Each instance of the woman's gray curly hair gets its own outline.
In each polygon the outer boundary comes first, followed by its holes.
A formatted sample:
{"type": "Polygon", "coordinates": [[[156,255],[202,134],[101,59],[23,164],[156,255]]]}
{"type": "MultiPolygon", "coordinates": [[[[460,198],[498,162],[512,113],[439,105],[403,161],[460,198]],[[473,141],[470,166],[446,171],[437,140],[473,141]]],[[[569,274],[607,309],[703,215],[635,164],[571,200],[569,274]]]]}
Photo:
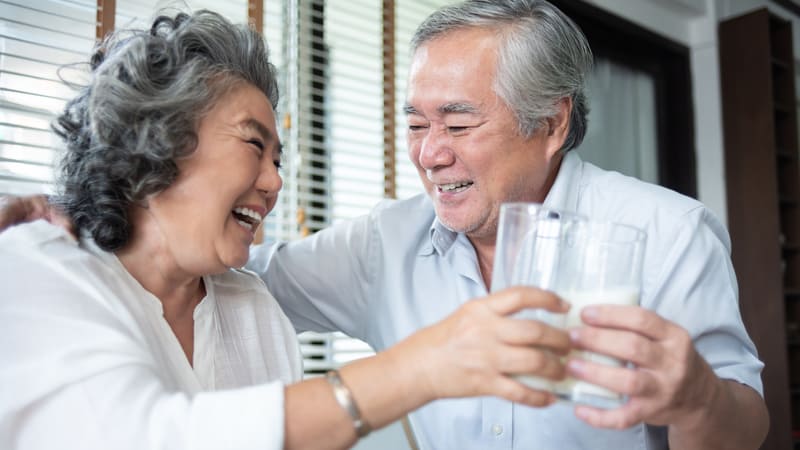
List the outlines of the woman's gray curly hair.
{"type": "Polygon", "coordinates": [[[126,30],[113,33],[96,47],[90,61],[91,80],[67,106],[52,128],[66,142],[66,151],[60,165],[58,203],[72,220],[79,231],[87,231],[101,249],[113,252],[128,243],[131,230],[128,214],[132,204],[144,202],[149,195],[160,192],[172,183],[178,174],[176,160],[192,153],[197,145],[196,131],[201,118],[214,106],[217,100],[237,84],[247,82],[261,90],[275,109],[279,100],[274,66],[269,61],[267,46],[262,36],[247,26],[233,24],[218,14],[208,11],[199,11],[193,14],[179,13],[173,17],[159,16],[148,30],[126,30]]]}

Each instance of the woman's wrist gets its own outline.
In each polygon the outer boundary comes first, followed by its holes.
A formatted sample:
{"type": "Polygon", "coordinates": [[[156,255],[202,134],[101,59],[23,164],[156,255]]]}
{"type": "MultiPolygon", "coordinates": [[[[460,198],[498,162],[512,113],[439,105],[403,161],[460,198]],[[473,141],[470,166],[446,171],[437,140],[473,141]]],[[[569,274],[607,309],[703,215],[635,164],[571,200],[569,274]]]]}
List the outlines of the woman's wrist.
{"type": "Polygon", "coordinates": [[[357,436],[361,438],[367,435],[371,432],[372,428],[362,416],[359,408],[350,390],[343,381],[338,370],[331,370],[326,373],[325,377],[333,390],[334,396],[339,404],[348,414],[352,420],[357,436]]]}

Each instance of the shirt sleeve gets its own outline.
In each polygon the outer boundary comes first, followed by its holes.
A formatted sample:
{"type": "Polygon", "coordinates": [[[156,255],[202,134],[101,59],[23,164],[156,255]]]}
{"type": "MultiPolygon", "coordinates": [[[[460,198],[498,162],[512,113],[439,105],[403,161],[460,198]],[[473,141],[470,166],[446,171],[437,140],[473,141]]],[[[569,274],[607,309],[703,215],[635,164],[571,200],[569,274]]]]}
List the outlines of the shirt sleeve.
{"type": "Polygon", "coordinates": [[[53,257],[3,251],[0,255],[0,285],[5,290],[0,299],[0,391],[0,449],[33,449],[78,448],[91,450],[190,449],[280,449],[283,444],[284,421],[283,384],[274,383],[227,391],[192,393],[173,388],[148,350],[153,343],[125,315],[125,308],[107,298],[113,294],[104,290],[101,283],[90,281],[91,272],[82,273],[74,268],[80,261],[52,262],[53,257]]]}
{"type": "Polygon", "coordinates": [[[370,291],[377,268],[380,264],[375,224],[372,216],[365,216],[354,220],[346,221],[320,231],[310,237],[300,240],[255,248],[251,253],[247,268],[261,276],[271,292],[298,331],[341,331],[353,337],[364,339],[367,315],[370,301],[370,291]]]}
{"type": "Polygon", "coordinates": [[[729,379],[748,385],[763,395],[763,388],[760,374],[764,364],[758,359],[756,349],[744,326],[739,309],[737,283],[730,256],[730,241],[724,228],[705,207],[697,207],[687,213],[671,233],[664,229],[658,231],[666,234],[658,252],[663,258],[649,258],[652,266],[644,272],[652,274],[650,279],[645,279],[643,305],[685,328],[693,339],[696,348],[720,378],[729,379]]]}

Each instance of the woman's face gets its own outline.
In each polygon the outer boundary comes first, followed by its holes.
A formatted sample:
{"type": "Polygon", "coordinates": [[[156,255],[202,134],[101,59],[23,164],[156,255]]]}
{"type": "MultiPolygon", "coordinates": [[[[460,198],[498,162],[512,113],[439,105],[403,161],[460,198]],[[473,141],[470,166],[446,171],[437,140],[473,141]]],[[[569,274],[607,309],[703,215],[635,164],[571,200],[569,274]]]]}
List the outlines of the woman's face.
{"type": "Polygon", "coordinates": [[[198,144],[194,152],[186,158],[178,161],[178,177],[168,188],[149,199],[148,210],[162,237],[162,246],[166,248],[180,270],[193,275],[201,275],[221,272],[231,267],[242,267],[246,262],[256,229],[275,204],[278,192],[282,186],[282,179],[279,173],[281,146],[277,133],[275,116],[271,104],[262,92],[249,83],[242,82],[223,96],[201,121],[197,130],[198,144]]]}

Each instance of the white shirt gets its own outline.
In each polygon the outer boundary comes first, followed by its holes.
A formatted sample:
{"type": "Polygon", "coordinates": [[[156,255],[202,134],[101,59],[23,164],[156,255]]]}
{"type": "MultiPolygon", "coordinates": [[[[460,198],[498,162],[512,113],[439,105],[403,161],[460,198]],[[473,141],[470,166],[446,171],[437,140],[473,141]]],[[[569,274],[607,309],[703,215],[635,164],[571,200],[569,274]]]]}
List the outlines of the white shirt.
{"type": "Polygon", "coordinates": [[[60,229],[41,221],[11,228],[0,235],[0,324],[0,449],[134,449],[278,449],[283,447],[284,417],[284,384],[297,380],[303,375],[295,331],[261,281],[251,273],[235,270],[204,278],[207,295],[195,310],[193,368],[163,316],[162,303],[148,292],[126,271],[115,255],[102,251],[88,239],[78,243],[60,229]]]}
{"type": "MultiPolygon", "coordinates": [[[[432,204],[425,195],[407,200],[380,204],[367,216],[323,230],[309,239],[255,249],[248,266],[261,275],[298,330],[339,330],[365,341],[378,350],[385,349],[421,327],[438,322],[469,299],[487,294],[474,249],[464,234],[449,231],[436,220],[432,204]]],[[[736,281],[729,255],[730,243],[726,230],[701,203],[677,193],[582,162],[576,153],[567,153],[545,204],[554,208],[575,211],[592,218],[622,222],[642,228],[648,233],[641,305],[686,328],[698,350],[719,376],[745,383],[761,393],[761,363],[740,319],[736,281]]],[[[667,449],[666,428],[638,425],[623,431],[592,428],[574,416],[572,407],[563,403],[539,410],[488,397],[436,401],[411,415],[412,424],[422,449],[609,449],[667,449]]]]}

